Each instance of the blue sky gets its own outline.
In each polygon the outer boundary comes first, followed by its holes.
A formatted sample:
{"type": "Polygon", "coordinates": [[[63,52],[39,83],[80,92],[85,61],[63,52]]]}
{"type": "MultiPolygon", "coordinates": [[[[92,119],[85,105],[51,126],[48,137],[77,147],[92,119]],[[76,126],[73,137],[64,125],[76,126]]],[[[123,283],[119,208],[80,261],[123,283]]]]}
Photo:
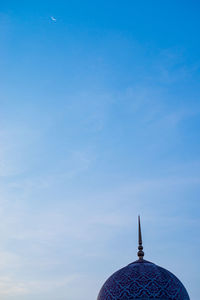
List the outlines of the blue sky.
{"type": "Polygon", "coordinates": [[[200,267],[198,256],[200,245],[199,233],[200,229],[200,141],[199,137],[200,123],[200,61],[199,14],[200,6],[198,1],[103,1],[31,1],[6,1],[0,5],[0,217],[0,296],[2,300],[54,300],[90,300],[95,299],[102,284],[114,271],[136,259],[137,243],[137,214],[141,213],[144,244],[146,258],[170,270],[182,280],[193,300],[199,300],[200,289],[199,285],[200,267]]]}

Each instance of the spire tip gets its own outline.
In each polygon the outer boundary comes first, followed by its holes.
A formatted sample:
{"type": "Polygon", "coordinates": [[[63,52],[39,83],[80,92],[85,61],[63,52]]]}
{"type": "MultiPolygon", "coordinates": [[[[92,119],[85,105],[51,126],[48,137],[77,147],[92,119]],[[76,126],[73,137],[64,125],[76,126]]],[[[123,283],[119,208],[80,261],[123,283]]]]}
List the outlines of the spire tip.
{"type": "Polygon", "coordinates": [[[144,256],[142,241],[142,237],[141,226],[140,219],[140,215],[138,215],[138,250],[139,250],[137,254],[139,258],[139,260],[142,260],[144,256]]]}

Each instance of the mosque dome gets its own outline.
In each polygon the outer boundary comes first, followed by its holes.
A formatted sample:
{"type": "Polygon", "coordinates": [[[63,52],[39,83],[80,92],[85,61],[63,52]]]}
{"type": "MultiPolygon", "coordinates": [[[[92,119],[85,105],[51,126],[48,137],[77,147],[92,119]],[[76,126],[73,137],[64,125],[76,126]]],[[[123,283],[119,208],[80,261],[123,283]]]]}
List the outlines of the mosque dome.
{"type": "Polygon", "coordinates": [[[150,299],[171,300],[189,300],[189,296],[185,288],[181,282],[177,277],[167,270],[151,262],[147,261],[143,259],[144,254],[143,250],[140,220],[139,218],[139,249],[138,253],[139,259],[123,268],[119,270],[109,277],[102,287],[99,293],[97,300],[131,300],[138,299],[146,300],[150,299]]]}

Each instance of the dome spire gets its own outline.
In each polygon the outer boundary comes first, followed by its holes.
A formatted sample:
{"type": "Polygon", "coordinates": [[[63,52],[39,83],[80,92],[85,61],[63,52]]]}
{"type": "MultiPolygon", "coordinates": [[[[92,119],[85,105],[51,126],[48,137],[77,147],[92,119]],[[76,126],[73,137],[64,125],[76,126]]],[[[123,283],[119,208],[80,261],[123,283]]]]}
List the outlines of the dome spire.
{"type": "Polygon", "coordinates": [[[139,250],[137,254],[139,258],[139,260],[143,260],[144,255],[142,243],[142,236],[141,229],[140,218],[140,214],[138,217],[138,250],[139,250]]]}

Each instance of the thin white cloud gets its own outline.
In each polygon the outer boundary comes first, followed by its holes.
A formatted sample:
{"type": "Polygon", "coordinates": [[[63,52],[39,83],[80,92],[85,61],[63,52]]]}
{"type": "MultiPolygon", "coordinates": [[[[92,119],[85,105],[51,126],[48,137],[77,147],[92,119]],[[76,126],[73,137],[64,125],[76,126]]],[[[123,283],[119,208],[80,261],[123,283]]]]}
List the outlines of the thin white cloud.
{"type": "Polygon", "coordinates": [[[71,275],[67,277],[57,278],[56,278],[52,280],[31,280],[25,279],[21,280],[16,278],[12,276],[0,276],[0,296],[13,296],[24,295],[24,294],[28,295],[32,295],[40,293],[49,293],[50,291],[64,287],[66,289],[75,281],[80,280],[80,276],[76,275],[71,275]]]}

